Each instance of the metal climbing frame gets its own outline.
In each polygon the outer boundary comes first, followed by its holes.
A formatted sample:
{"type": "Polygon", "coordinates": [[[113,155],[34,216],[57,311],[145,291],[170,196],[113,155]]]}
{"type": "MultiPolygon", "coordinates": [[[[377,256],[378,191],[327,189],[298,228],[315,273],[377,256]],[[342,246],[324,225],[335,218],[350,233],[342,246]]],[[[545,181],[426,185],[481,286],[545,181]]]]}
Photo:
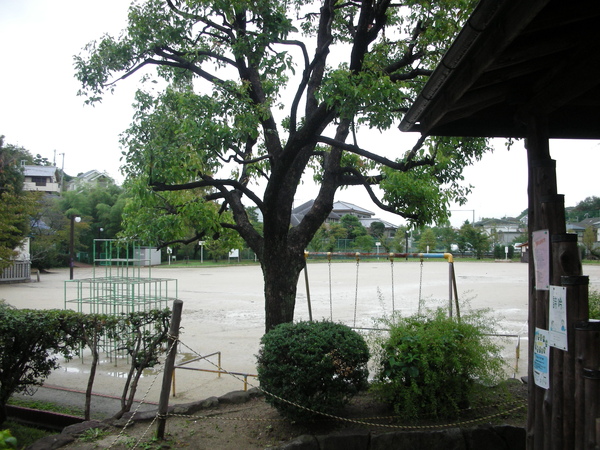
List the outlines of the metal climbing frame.
{"type": "Polygon", "coordinates": [[[136,243],[114,240],[94,240],[92,277],[65,281],[64,298],[64,307],[77,310],[78,312],[114,315],[154,309],[165,309],[177,296],[177,280],[168,278],[151,278],[150,258],[148,256],[149,249],[142,247],[136,243]]]}
{"type": "MultiPolygon", "coordinates": [[[[92,277],[65,281],[64,296],[64,309],[74,309],[80,313],[116,315],[167,308],[171,302],[177,298],[177,279],[152,278],[149,253],[150,249],[141,246],[135,242],[99,239],[94,241],[92,277]]],[[[118,356],[127,356],[113,339],[106,338],[99,344],[101,351],[108,353],[110,361],[115,356],[115,364],[118,356]]]]}

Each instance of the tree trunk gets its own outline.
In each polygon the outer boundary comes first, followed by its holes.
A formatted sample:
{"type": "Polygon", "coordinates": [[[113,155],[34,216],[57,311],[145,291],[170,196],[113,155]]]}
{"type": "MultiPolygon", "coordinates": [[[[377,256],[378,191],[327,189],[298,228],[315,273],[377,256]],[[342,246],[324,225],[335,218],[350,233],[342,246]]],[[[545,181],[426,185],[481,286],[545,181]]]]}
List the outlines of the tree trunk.
{"type": "Polygon", "coordinates": [[[95,377],[99,360],[98,341],[98,331],[94,326],[94,336],[91,343],[89,341],[87,345],[91,348],[92,356],[92,360],[88,382],[85,395],[85,399],[84,416],[85,420],[91,420],[91,402],[94,380],[95,382],[95,377]]]}
{"type": "Polygon", "coordinates": [[[274,252],[265,252],[262,263],[265,289],[265,332],[267,332],[279,324],[293,321],[298,279],[301,272],[305,265],[305,260],[302,250],[292,254],[290,250],[286,248],[280,251],[274,252]]]}
{"type": "Polygon", "coordinates": [[[5,422],[7,418],[6,404],[7,403],[3,402],[1,403],[0,404],[0,427],[5,422]]]}

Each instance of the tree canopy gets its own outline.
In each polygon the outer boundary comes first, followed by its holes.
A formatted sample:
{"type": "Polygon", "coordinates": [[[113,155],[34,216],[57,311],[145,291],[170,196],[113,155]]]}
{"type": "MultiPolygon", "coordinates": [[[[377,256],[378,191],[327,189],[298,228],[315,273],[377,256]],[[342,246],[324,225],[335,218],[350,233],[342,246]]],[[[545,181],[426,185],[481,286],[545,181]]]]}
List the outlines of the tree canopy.
{"type": "Polygon", "coordinates": [[[16,255],[15,249],[22,245],[30,229],[30,217],[35,206],[38,194],[23,191],[24,176],[20,168],[21,161],[31,162],[32,158],[31,154],[24,148],[4,143],[4,136],[0,136],[0,270],[12,265],[12,260],[16,255]]]}
{"type": "Polygon", "coordinates": [[[163,244],[218,236],[223,228],[236,230],[259,257],[265,278],[266,329],[293,319],[297,278],[304,265],[303,252],[331,211],[336,190],[348,186],[362,186],[376,205],[419,225],[446,219],[449,202],[463,203],[470,187],[463,184],[462,168],[478,159],[487,148],[483,139],[419,138],[407,148],[399,148],[397,124],[445,49],[471,11],[475,0],[417,0],[360,2],[244,0],[149,0],[131,5],[128,28],[117,38],[107,35],[89,44],[75,60],[76,75],[81,83],[80,93],[91,103],[98,102],[120,82],[138,74],[145,83],[136,96],[137,113],[122,139],[129,186],[135,191],[138,203],[130,207],[125,214],[134,235],[163,244]],[[312,178],[320,187],[313,205],[296,227],[290,228],[292,205],[299,186],[312,178]],[[256,206],[263,218],[263,230],[258,231],[248,216],[246,206],[256,206]],[[388,132],[385,149],[371,137],[388,132]],[[394,157],[385,156],[388,149],[396,151],[394,157]]]}

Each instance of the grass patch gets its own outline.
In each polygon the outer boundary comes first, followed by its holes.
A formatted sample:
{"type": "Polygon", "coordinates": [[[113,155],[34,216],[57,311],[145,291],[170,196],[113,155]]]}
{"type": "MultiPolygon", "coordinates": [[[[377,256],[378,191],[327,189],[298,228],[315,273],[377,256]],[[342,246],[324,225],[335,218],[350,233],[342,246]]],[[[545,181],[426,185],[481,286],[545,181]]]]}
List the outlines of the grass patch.
{"type": "Polygon", "coordinates": [[[17,396],[14,396],[9,399],[8,404],[9,405],[45,411],[74,416],[83,417],[84,413],[83,409],[63,406],[48,402],[34,400],[17,396]]]}
{"type": "Polygon", "coordinates": [[[9,429],[13,437],[17,438],[17,448],[22,449],[27,447],[42,438],[43,438],[57,433],[33,427],[27,426],[15,421],[8,419],[2,425],[1,429],[9,429]]]}

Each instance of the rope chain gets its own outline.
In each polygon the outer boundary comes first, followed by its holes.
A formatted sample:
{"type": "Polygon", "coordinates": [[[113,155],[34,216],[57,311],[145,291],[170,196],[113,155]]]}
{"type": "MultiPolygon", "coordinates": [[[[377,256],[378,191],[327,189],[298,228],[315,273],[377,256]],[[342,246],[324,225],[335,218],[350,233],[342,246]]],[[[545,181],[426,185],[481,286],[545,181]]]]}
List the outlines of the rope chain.
{"type": "Polygon", "coordinates": [[[392,258],[391,260],[391,287],[392,307],[392,314],[396,313],[395,312],[395,305],[394,286],[394,262],[392,258]]]}
{"type": "MultiPolygon", "coordinates": [[[[159,375],[164,372],[164,366],[160,366],[162,367],[157,371],[143,397],[139,402],[138,406],[137,406],[120,432],[115,439],[107,449],[111,449],[123,436],[125,431],[133,421],[133,419],[140,408],[144,403],[151,389],[154,385],[159,375]]],[[[156,421],[159,417],[158,411],[157,413],[146,429],[142,434],[132,449],[135,449],[148,432],[152,426],[156,421]]],[[[176,348],[176,345],[179,340],[177,336],[175,336],[168,334],[168,338],[172,339],[173,341],[171,345],[166,354],[167,357],[173,349],[176,348]]]]}
{"type": "MultiPolygon", "coordinates": [[[[313,410],[304,406],[285,399],[275,394],[269,392],[220,367],[211,361],[205,358],[204,360],[222,372],[258,390],[264,394],[285,403],[306,411],[334,420],[371,427],[381,427],[385,428],[406,430],[429,429],[440,429],[468,425],[488,420],[517,411],[527,406],[526,404],[522,404],[508,410],[505,410],[494,414],[473,419],[442,424],[430,425],[405,425],[385,424],[370,422],[368,420],[392,420],[397,418],[393,416],[365,418],[366,420],[360,420],[341,417],[335,415],[313,410]]],[[[128,426],[130,425],[139,409],[144,403],[150,391],[159,375],[164,371],[164,367],[158,370],[145,394],[123,428],[108,448],[111,449],[123,436],[128,426]]],[[[202,357],[203,356],[183,342],[177,337],[169,335],[173,340],[166,356],[175,348],[177,343],[183,346],[197,356],[202,357]]],[[[189,419],[200,419],[204,420],[218,418],[209,415],[199,416],[168,413],[166,417],[181,417],[189,419]]],[[[136,449],[160,415],[157,413],[146,429],[136,442],[132,449],[136,449]]],[[[219,419],[237,421],[258,421],[262,419],[230,418],[220,416],[219,419]]],[[[486,406],[488,407],[514,404],[516,401],[510,401],[499,404],[486,406]]]]}
{"type": "MultiPolygon", "coordinates": [[[[249,382],[245,382],[250,386],[258,390],[264,394],[280,401],[298,408],[330,419],[361,425],[372,427],[382,427],[386,428],[410,430],[423,429],[437,429],[448,428],[475,423],[492,419],[507,414],[514,412],[527,406],[526,404],[519,405],[511,409],[499,412],[495,414],[469,420],[435,425],[421,425],[417,426],[411,425],[380,424],[366,421],[341,417],[318,411],[312,409],[288,400],[254,385],[249,382]]],[[[171,412],[170,417],[184,417],[194,419],[211,419],[217,417],[209,416],[195,416],[172,414],[171,412]]],[[[222,368],[219,368],[222,372],[242,382],[245,380],[222,368]]],[[[230,418],[218,417],[220,418],[234,421],[239,420],[257,421],[261,419],[250,419],[230,418]]],[[[202,356],[186,344],[180,341],[180,343],[197,356],[202,356]]],[[[514,402],[506,402],[496,405],[490,405],[489,407],[516,403],[514,402]]],[[[212,361],[205,359],[210,364],[218,368],[212,361]]],[[[383,419],[390,419],[396,417],[391,416],[383,419]]],[[[371,418],[371,420],[383,418],[371,418]]]]}
{"type": "Polygon", "coordinates": [[[329,276],[329,291],[330,311],[330,319],[333,323],[333,317],[332,298],[332,285],[331,266],[331,261],[330,257],[328,262],[329,276]]]}
{"type": "Polygon", "coordinates": [[[356,269],[356,278],[355,295],[354,316],[353,328],[354,327],[356,327],[357,310],[358,292],[358,285],[359,265],[359,260],[357,256],[356,269]]]}
{"type": "Polygon", "coordinates": [[[420,273],[419,286],[418,305],[418,314],[421,314],[422,302],[422,287],[423,267],[423,260],[421,257],[420,264],[420,273]]]}

